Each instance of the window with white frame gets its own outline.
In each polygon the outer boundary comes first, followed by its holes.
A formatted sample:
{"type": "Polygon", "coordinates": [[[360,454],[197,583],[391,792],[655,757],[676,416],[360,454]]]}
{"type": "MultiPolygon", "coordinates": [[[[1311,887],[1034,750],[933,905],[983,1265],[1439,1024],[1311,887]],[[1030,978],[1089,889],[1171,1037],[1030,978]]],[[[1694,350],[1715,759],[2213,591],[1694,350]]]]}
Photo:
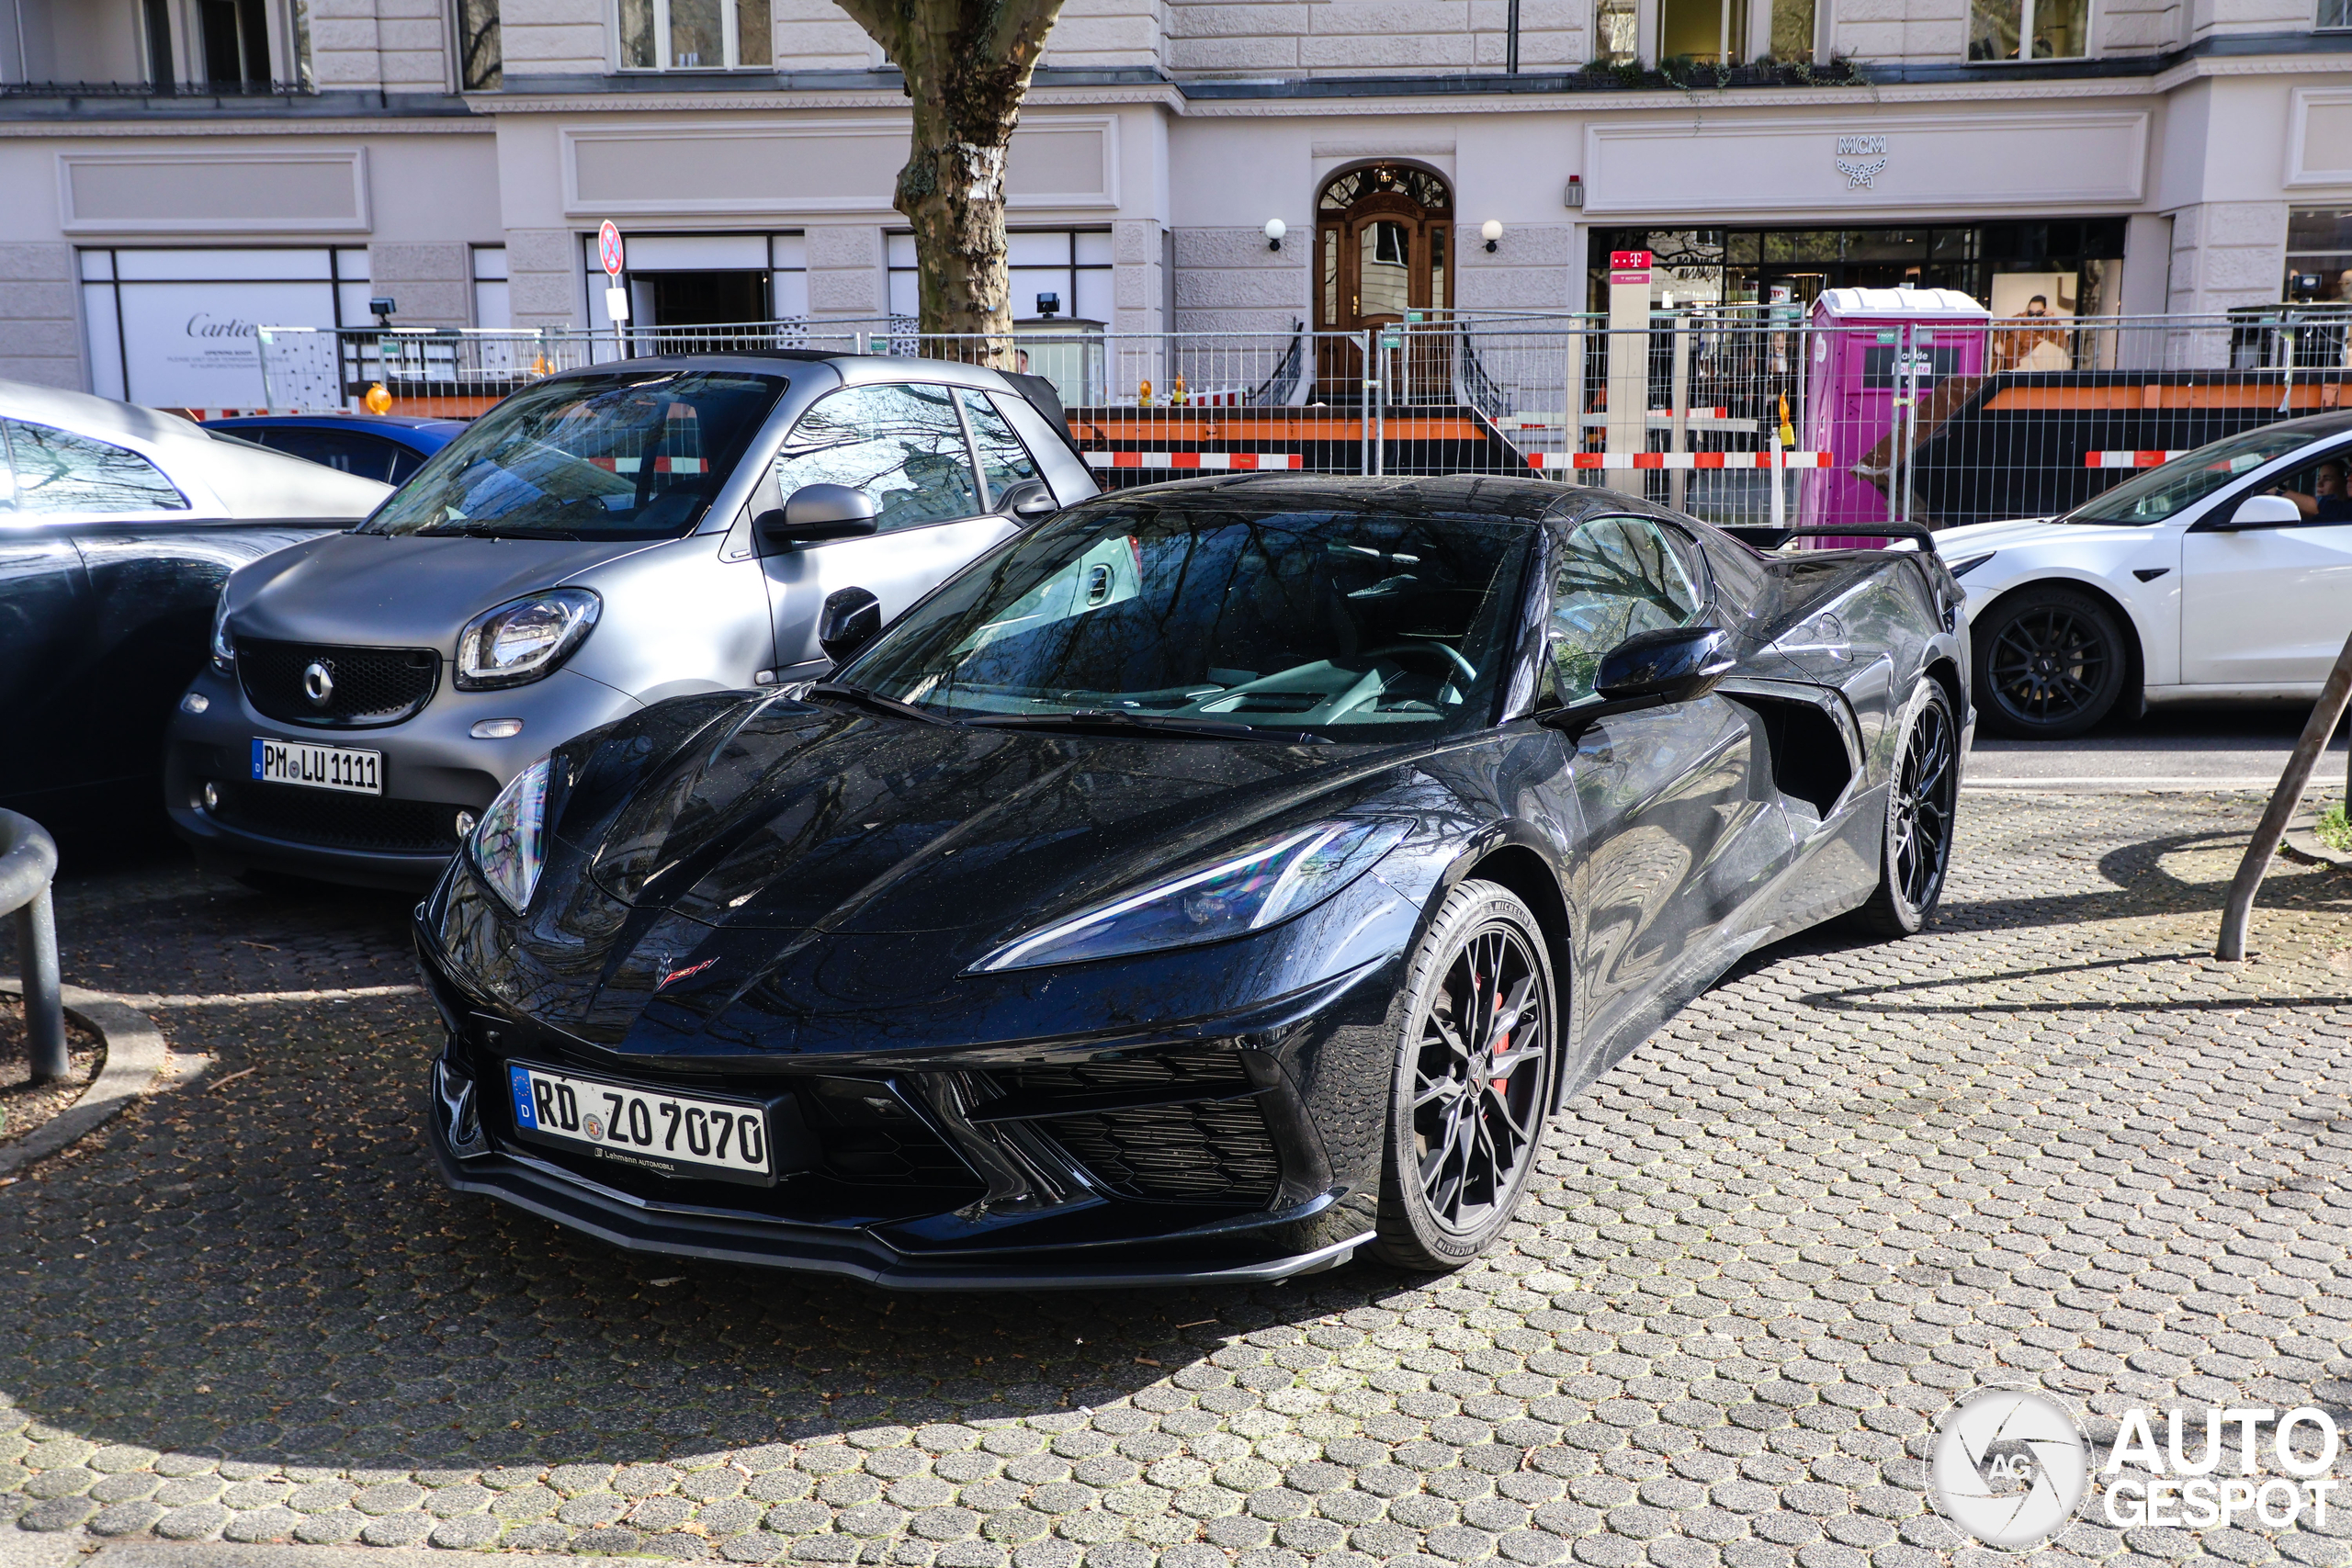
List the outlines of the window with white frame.
{"type": "Polygon", "coordinates": [[[471,274],[475,326],[485,329],[504,329],[512,326],[506,247],[481,245],[471,249],[471,274]]]}
{"type": "Polygon", "coordinates": [[[619,63],[624,70],[773,69],[773,32],[770,0],[618,0],[619,63]]]}
{"type": "Polygon", "coordinates": [[[2081,58],[2088,53],[2089,0],[1973,0],[1967,57],[1972,62],[2081,58]]]}
{"type": "MultiPolygon", "coordinates": [[[[1109,323],[1113,308],[1112,233],[1106,230],[1012,231],[1007,236],[1012,314],[1016,321],[1065,320],[1109,323]]],[[[892,316],[912,318],[920,314],[920,287],[914,235],[898,232],[888,237],[889,306],[892,316]]]]}
{"type": "Polygon", "coordinates": [[[2319,0],[2315,26],[2322,29],[2352,29],[2352,0],[2319,0]]]}

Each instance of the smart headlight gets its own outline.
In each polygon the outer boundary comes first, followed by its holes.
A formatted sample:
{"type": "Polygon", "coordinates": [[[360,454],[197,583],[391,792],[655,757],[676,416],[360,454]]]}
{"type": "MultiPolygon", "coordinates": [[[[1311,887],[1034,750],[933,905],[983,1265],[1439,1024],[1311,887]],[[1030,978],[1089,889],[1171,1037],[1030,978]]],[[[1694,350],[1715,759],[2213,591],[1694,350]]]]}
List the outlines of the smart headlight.
{"type": "Polygon", "coordinates": [[[543,758],[517,774],[499,795],[476,825],[468,841],[474,867],[502,900],[518,916],[526,911],[543,869],[546,832],[545,811],[551,760],[543,758]]]}
{"type": "Polygon", "coordinates": [[[1157,951],[1222,940],[1269,927],[1331,897],[1391,850],[1408,830],[1405,823],[1390,819],[1346,819],[1321,824],[1262,840],[1211,864],[1187,871],[1021,939],[992,954],[976,966],[984,973],[1157,951]]]}
{"type": "Polygon", "coordinates": [[[577,588],[560,588],[503,604],[474,618],[462,631],[458,647],[454,684],[464,690],[495,689],[526,684],[551,673],[585,638],[598,618],[602,600],[592,591],[577,588]]]}

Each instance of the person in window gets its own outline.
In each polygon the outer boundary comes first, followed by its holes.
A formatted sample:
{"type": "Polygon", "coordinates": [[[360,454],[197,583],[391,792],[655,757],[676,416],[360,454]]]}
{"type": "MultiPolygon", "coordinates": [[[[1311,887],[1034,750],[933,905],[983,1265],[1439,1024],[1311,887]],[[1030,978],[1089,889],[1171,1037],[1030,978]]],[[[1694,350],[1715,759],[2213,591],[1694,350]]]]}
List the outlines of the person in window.
{"type": "Polygon", "coordinates": [[[2334,459],[2320,464],[2313,472],[2312,492],[2306,493],[2280,487],[2271,491],[2290,500],[2306,519],[2322,524],[2352,523],[2352,492],[2347,492],[2346,462],[2334,459]]]}
{"type": "Polygon", "coordinates": [[[2023,371],[2061,371],[2073,368],[2072,358],[2056,327],[2039,324],[2052,319],[2047,296],[2036,294],[2028,300],[2020,320],[2037,324],[2015,326],[2001,333],[1998,346],[2000,368],[2023,371]]]}

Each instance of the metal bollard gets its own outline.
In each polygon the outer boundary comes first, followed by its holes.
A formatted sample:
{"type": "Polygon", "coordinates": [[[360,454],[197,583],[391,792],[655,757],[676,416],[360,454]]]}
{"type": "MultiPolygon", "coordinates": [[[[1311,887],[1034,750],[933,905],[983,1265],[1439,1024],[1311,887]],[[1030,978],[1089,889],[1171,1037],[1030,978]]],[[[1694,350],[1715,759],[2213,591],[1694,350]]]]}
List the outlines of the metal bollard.
{"type": "Polygon", "coordinates": [[[47,1082],[64,1077],[70,1069],[61,998],[61,976],[51,886],[58,860],[54,841],[40,825],[17,813],[0,810],[0,912],[15,911],[32,1082],[47,1082]]]}
{"type": "Polygon", "coordinates": [[[2214,956],[2224,961],[2242,961],[2251,909],[2264,875],[2320,757],[2352,700],[2352,637],[2348,637],[2323,686],[2322,693],[2241,863],[2225,902],[2214,956]]]}

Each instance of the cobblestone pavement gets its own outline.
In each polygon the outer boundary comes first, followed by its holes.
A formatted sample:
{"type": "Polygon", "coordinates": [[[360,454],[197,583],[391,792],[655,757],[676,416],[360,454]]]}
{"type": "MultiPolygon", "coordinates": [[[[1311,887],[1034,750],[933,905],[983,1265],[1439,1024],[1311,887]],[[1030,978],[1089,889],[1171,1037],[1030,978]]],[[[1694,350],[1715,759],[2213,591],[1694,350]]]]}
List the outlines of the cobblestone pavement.
{"type": "MultiPolygon", "coordinates": [[[[1001,1298],[905,1297],[713,1267],[640,1261],[438,1188],[412,1128],[434,1028],[410,981],[398,900],[268,898],[164,866],[69,883],[61,904],[75,983],[146,995],[176,1049],[213,1054],[211,1074],[0,1193],[0,1522],[121,1535],[1023,1568],[1576,1561],[1600,1568],[1905,1568],[1982,1558],[1927,1506],[1922,1461],[1933,1420],[1968,1389],[2041,1386],[2106,1439],[2127,1405],[2352,1405],[2351,878],[2281,864],[2254,924],[2258,963],[2225,967],[2202,957],[2256,798],[2173,796],[1971,796],[1951,893],[1928,934],[1885,947],[1812,938],[1760,953],[1577,1101],[1555,1133],[1509,1250],[1450,1278],[1407,1277],[1364,1263],[1279,1288],[1001,1298]]],[[[2334,1509],[2325,1530],[2112,1530],[2078,1521],[2043,1560],[2342,1562],[2352,1513],[2334,1509]]]]}

